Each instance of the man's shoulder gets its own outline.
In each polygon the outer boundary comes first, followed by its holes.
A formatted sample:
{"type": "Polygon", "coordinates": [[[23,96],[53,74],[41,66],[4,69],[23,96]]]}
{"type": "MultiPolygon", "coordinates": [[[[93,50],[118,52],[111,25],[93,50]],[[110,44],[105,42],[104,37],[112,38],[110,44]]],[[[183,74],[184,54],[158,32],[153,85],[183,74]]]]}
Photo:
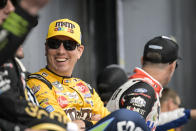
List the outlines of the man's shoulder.
{"type": "Polygon", "coordinates": [[[31,82],[34,82],[38,80],[39,82],[43,82],[44,83],[51,89],[52,89],[52,85],[48,78],[46,77],[50,76],[44,71],[47,69],[44,68],[39,71],[31,74],[27,76],[26,80],[28,85],[30,81],[31,82]]]}
{"type": "Polygon", "coordinates": [[[155,95],[155,91],[153,87],[151,85],[144,81],[137,79],[131,79],[129,80],[118,89],[121,89],[125,91],[123,91],[124,93],[122,94],[126,94],[128,93],[129,95],[130,91],[132,93],[143,93],[151,95],[155,96],[153,95],[155,95]]]}
{"type": "Polygon", "coordinates": [[[153,87],[149,84],[141,79],[137,79],[139,78],[135,79],[130,79],[119,88],[126,88],[124,87],[129,88],[146,88],[153,89],[153,87]]]}
{"type": "Polygon", "coordinates": [[[138,81],[138,82],[132,85],[131,87],[134,88],[142,89],[143,88],[150,90],[154,90],[152,86],[146,82],[144,81],[138,81]]]}
{"type": "Polygon", "coordinates": [[[45,78],[46,77],[50,75],[47,73],[47,69],[45,68],[43,68],[38,71],[30,74],[27,76],[41,76],[45,78]]]}

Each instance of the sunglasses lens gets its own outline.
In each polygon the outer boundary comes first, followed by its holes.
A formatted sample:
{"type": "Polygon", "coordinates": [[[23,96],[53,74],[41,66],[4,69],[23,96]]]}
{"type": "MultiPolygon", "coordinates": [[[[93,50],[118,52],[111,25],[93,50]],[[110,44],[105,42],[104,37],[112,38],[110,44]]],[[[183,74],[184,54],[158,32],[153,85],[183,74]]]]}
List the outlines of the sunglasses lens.
{"type": "Polygon", "coordinates": [[[6,6],[7,2],[7,0],[0,0],[0,9],[2,9],[6,6]]]}
{"type": "Polygon", "coordinates": [[[61,43],[61,42],[55,39],[48,39],[47,42],[48,47],[52,49],[58,49],[60,47],[61,43]]]}
{"type": "Polygon", "coordinates": [[[14,6],[18,5],[19,0],[11,0],[11,1],[14,6]]]}
{"type": "Polygon", "coordinates": [[[77,45],[78,44],[74,41],[68,40],[64,41],[63,42],[64,48],[67,50],[71,50],[69,51],[74,50],[75,50],[75,49],[77,45]]]}
{"type": "Polygon", "coordinates": [[[63,41],[55,39],[48,39],[47,42],[48,47],[52,49],[58,49],[60,46],[62,42],[64,47],[66,50],[72,51],[70,50],[76,50],[74,49],[78,46],[77,42],[69,40],[65,40],[63,41]]]}

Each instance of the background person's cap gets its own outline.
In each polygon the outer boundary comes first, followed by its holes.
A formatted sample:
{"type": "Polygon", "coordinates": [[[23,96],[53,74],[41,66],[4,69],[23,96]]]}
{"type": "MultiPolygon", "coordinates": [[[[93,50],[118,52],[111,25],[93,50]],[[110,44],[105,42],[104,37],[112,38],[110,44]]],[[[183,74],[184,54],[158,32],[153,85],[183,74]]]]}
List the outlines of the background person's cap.
{"type": "Polygon", "coordinates": [[[75,22],[68,19],[60,19],[55,21],[54,21],[50,23],[47,36],[46,39],[48,39],[52,37],[60,35],[63,36],[69,37],[76,41],[79,44],[81,44],[81,35],[80,26],[75,22]]]}
{"type": "Polygon", "coordinates": [[[119,66],[120,65],[114,64],[112,64],[108,66],[104,68],[105,69],[101,72],[100,73],[97,78],[97,89],[100,96],[102,100],[103,101],[108,101],[117,88],[121,86],[123,84],[128,80],[128,77],[124,69],[119,66]]]}
{"type": "Polygon", "coordinates": [[[148,41],[144,48],[143,59],[143,60],[152,62],[153,63],[170,63],[174,61],[179,58],[178,53],[179,47],[175,40],[171,37],[163,36],[159,36],[152,39],[153,40],[148,41]]]}

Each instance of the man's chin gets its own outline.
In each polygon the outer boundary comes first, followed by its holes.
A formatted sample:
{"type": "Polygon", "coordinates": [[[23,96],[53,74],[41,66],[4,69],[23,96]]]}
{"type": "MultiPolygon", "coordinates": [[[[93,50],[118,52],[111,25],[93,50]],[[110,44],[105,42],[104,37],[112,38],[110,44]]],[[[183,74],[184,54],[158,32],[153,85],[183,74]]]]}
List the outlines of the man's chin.
{"type": "Polygon", "coordinates": [[[70,70],[63,68],[58,68],[58,71],[57,69],[55,73],[61,76],[71,76],[71,74],[69,74],[70,70]]]}

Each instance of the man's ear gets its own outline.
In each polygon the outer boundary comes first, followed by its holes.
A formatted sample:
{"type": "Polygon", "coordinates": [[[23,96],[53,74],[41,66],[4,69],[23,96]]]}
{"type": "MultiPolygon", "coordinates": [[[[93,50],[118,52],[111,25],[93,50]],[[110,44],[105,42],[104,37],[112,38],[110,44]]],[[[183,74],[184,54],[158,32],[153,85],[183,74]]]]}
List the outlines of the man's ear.
{"type": "Polygon", "coordinates": [[[171,63],[170,66],[170,70],[173,72],[175,70],[176,66],[176,61],[175,61],[171,63]]]}
{"type": "Polygon", "coordinates": [[[84,46],[83,45],[79,45],[81,46],[77,47],[78,53],[78,58],[79,60],[82,55],[84,50],[84,46]]]}
{"type": "Polygon", "coordinates": [[[140,60],[141,61],[141,65],[143,65],[143,55],[140,60]]]}

